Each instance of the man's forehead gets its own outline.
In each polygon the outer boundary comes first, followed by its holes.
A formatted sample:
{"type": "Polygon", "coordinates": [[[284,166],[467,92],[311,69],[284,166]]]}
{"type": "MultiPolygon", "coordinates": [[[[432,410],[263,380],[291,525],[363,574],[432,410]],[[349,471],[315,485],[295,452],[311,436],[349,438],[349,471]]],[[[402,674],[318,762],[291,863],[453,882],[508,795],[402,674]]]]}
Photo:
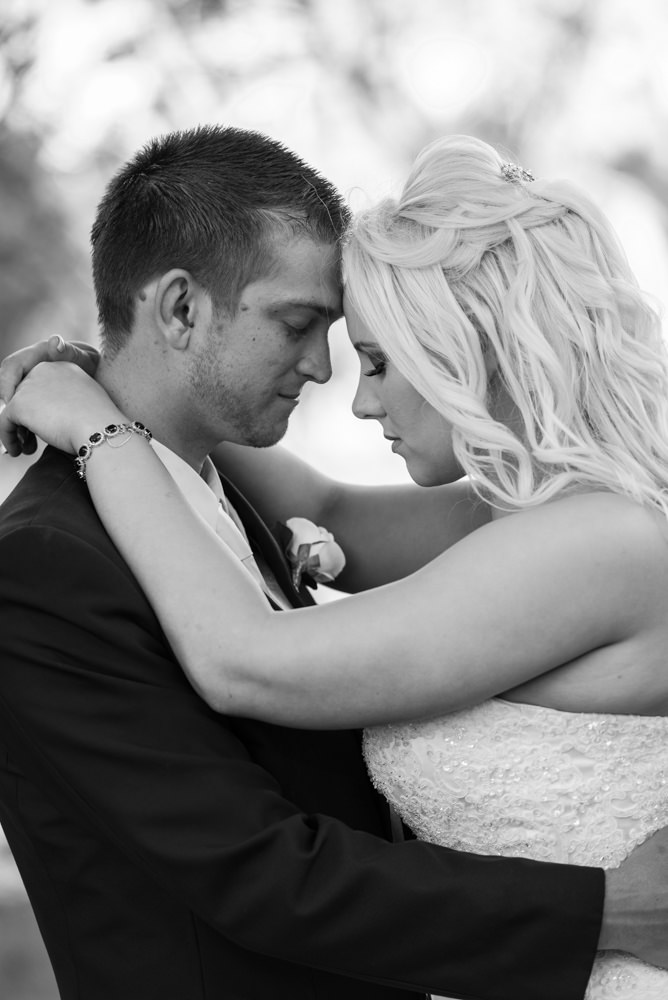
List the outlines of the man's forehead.
{"type": "Polygon", "coordinates": [[[339,250],[335,244],[318,242],[302,235],[274,245],[271,265],[263,275],[246,285],[242,293],[242,300],[255,301],[271,311],[302,308],[309,309],[333,321],[342,315],[342,288],[339,250]]]}

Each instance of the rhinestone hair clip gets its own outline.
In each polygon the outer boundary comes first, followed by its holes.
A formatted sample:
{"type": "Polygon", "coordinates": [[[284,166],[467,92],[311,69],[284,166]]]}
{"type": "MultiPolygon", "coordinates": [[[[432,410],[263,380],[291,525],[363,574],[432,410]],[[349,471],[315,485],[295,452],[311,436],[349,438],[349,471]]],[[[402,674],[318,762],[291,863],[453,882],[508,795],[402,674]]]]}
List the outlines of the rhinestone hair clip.
{"type": "Polygon", "coordinates": [[[506,180],[513,183],[534,181],[535,177],[532,172],[524,168],[517,164],[510,162],[503,162],[501,165],[501,173],[506,180]]]}

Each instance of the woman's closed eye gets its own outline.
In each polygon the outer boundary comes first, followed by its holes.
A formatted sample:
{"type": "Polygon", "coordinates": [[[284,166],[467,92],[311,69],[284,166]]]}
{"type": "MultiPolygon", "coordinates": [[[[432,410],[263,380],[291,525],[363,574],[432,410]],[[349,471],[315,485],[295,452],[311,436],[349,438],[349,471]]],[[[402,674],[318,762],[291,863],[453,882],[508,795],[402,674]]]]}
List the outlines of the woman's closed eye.
{"type": "Polygon", "coordinates": [[[385,371],[387,367],[387,359],[381,354],[367,354],[365,356],[367,361],[372,367],[366,370],[362,366],[362,376],[371,377],[382,375],[385,371]]]}
{"type": "Polygon", "coordinates": [[[386,368],[386,362],[382,361],[375,364],[371,370],[367,371],[363,371],[362,374],[367,377],[372,377],[381,375],[385,372],[386,368]]]}

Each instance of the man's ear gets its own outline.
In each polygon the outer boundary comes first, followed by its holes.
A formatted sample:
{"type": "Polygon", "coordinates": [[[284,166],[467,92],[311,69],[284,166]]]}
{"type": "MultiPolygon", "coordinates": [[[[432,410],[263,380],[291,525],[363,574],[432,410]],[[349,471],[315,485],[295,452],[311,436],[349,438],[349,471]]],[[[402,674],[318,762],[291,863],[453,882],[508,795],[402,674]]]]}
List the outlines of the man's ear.
{"type": "Polygon", "coordinates": [[[168,344],[174,349],[185,350],[189,345],[192,332],[197,322],[203,318],[205,292],[188,271],[181,269],[172,269],[161,276],[157,283],[154,302],[156,323],[168,344]]]}

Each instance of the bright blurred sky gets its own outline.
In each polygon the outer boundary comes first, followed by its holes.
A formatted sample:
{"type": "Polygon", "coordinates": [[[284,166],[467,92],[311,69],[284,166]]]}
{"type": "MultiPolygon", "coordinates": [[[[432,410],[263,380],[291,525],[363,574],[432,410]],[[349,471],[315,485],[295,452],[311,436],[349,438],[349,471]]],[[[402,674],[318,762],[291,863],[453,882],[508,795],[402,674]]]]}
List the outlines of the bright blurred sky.
{"type": "MultiPolygon", "coordinates": [[[[593,192],[616,224],[642,285],[664,300],[667,274],[666,205],[650,188],[616,169],[614,164],[641,149],[657,169],[668,168],[665,140],[668,105],[668,14],[664,0],[581,0],[374,0],[294,0],[230,0],[215,17],[201,14],[217,5],[199,0],[3,0],[8,24],[33,14],[35,22],[0,62],[0,106],[10,98],[8,58],[27,54],[33,61],[9,116],[14,127],[35,130],[41,137],[40,159],[67,203],[76,240],[84,250],[96,203],[113,169],[153,134],[206,121],[222,121],[267,132],[291,146],[331,178],[357,206],[384,193],[403,179],[413,156],[424,143],[444,131],[469,131],[491,140],[506,137],[518,144],[513,150],[535,173],[568,175],[593,192]]],[[[286,442],[325,471],[356,481],[405,480],[404,462],[389,453],[376,425],[362,425],[349,414],[357,366],[340,323],[331,334],[337,376],[327,388],[312,390],[294,416],[286,442]]]]}
{"type": "MultiPolygon", "coordinates": [[[[663,0],[386,0],[232,0],[218,5],[212,0],[0,0],[0,116],[12,130],[38,136],[37,156],[81,253],[83,274],[87,271],[88,231],[104,185],[118,165],[154,134],[203,122],[221,121],[267,132],[292,147],[332,179],[356,206],[400,184],[414,155],[428,140],[447,132],[467,132],[511,144],[510,152],[538,174],[568,176],[592,192],[616,225],[642,286],[665,302],[668,270],[668,4],[663,0]],[[32,22],[10,37],[10,31],[29,16],[32,22]]],[[[356,379],[356,362],[340,322],[331,334],[335,377],[327,387],[312,389],[292,419],[286,443],[327,473],[357,482],[405,481],[404,461],[390,454],[376,424],[356,421],[349,412],[356,379]]],[[[25,329],[25,338],[67,330],[73,311],[88,339],[94,340],[93,297],[89,286],[85,296],[62,310],[60,302],[49,303],[25,329]]],[[[0,458],[0,494],[7,491],[28,463],[0,458]]],[[[13,867],[3,868],[0,841],[0,896],[6,894],[2,873],[16,886],[13,867]]]]}

